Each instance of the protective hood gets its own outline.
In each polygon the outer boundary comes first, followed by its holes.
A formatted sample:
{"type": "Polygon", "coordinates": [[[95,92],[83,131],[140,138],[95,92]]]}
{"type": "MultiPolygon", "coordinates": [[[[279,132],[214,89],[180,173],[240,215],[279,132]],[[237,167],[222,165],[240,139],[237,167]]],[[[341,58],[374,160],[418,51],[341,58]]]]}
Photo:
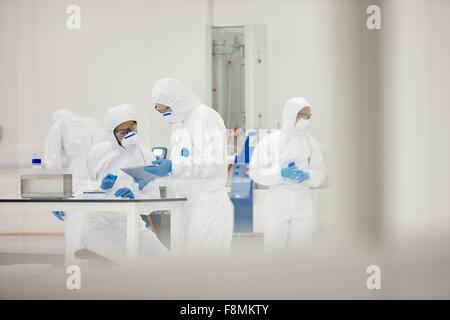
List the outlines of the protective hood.
{"type": "Polygon", "coordinates": [[[52,117],[52,122],[55,123],[61,122],[68,119],[78,117],[76,114],[66,109],[59,109],[52,114],[51,119],[52,117]]]}
{"type": "Polygon", "coordinates": [[[201,105],[201,101],[191,90],[178,80],[168,78],[164,78],[157,81],[154,85],[152,91],[152,96],[153,104],[159,103],[168,106],[172,109],[174,114],[178,119],[182,120],[187,113],[195,107],[201,105]]]}
{"type": "Polygon", "coordinates": [[[116,138],[114,134],[114,129],[119,125],[124,122],[132,120],[137,122],[137,118],[135,109],[131,105],[127,104],[123,104],[118,106],[108,109],[105,114],[104,120],[105,140],[111,142],[113,146],[119,146],[116,138]]]}
{"type": "Polygon", "coordinates": [[[297,97],[295,98],[290,99],[285,103],[283,111],[283,117],[282,119],[283,123],[282,127],[282,131],[289,131],[294,129],[296,124],[297,115],[300,110],[305,107],[311,107],[307,100],[301,97],[297,97]]]}

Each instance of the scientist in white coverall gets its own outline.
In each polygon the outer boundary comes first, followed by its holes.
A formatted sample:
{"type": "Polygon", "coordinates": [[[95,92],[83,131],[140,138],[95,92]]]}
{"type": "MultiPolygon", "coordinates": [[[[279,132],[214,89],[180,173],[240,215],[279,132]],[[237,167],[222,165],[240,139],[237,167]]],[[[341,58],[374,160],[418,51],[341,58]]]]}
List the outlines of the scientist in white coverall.
{"type": "Polygon", "coordinates": [[[88,117],[81,117],[66,109],[60,109],[52,114],[52,125],[49,129],[44,152],[44,166],[48,169],[57,169],[68,168],[73,176],[73,184],[75,192],[83,180],[89,179],[87,173],[86,160],[86,156],[91,146],[102,141],[104,135],[101,129],[102,125],[98,120],[88,117]]]}
{"type": "Polygon", "coordinates": [[[178,80],[166,78],[158,81],[153,85],[152,98],[154,107],[172,128],[170,160],[158,160],[153,162],[154,166],[146,167],[146,171],[161,176],[170,175],[170,185],[173,185],[179,195],[188,199],[183,215],[185,222],[185,233],[184,238],[185,252],[189,255],[208,257],[215,256],[226,256],[229,252],[231,244],[233,228],[233,207],[226,190],[227,171],[226,154],[226,130],[222,118],[215,110],[203,104],[193,92],[178,80]]]}
{"type": "Polygon", "coordinates": [[[281,249],[295,249],[308,247],[312,241],[314,229],[313,204],[309,188],[318,188],[324,183],[327,171],[320,146],[308,131],[311,114],[311,107],[305,99],[299,97],[288,100],[284,106],[282,129],[265,137],[259,142],[252,155],[250,166],[249,175],[255,182],[269,187],[264,207],[264,239],[265,249],[270,252],[277,251],[281,249]]]}
{"type": "MultiPolygon", "coordinates": [[[[66,109],[60,109],[52,114],[52,125],[49,129],[44,152],[44,166],[48,169],[68,169],[72,176],[73,193],[75,194],[90,180],[87,170],[87,154],[90,148],[95,144],[103,141],[104,137],[102,127],[102,123],[96,119],[89,117],[82,117],[66,109]]],[[[83,212],[72,211],[68,212],[58,211],[53,211],[53,215],[64,222],[66,243],[66,259],[68,263],[73,262],[74,248],[74,240],[79,234],[83,218],[83,212]]]]}
{"type": "MultiPolygon", "coordinates": [[[[143,198],[159,198],[159,188],[152,184],[137,186],[131,177],[124,173],[120,168],[134,166],[142,166],[149,163],[155,159],[150,149],[144,149],[139,142],[137,128],[137,119],[135,110],[127,103],[108,110],[105,115],[105,141],[92,147],[88,154],[87,168],[91,180],[90,184],[85,186],[85,190],[99,188],[105,190],[105,198],[122,198],[126,199],[143,198]]],[[[127,242],[126,238],[127,226],[127,218],[125,213],[109,212],[91,212],[86,214],[81,231],[78,236],[76,249],[84,248],[120,264],[125,264],[127,257],[127,242]]],[[[153,232],[146,228],[145,224],[138,215],[140,226],[138,235],[139,247],[136,258],[136,262],[145,264],[159,262],[163,258],[167,257],[168,252],[153,232]]]]}

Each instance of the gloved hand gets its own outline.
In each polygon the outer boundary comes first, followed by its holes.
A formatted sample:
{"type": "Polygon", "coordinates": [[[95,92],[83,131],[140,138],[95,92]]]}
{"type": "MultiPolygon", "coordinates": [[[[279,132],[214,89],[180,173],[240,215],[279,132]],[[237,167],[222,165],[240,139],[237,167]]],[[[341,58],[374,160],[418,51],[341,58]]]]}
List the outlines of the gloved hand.
{"type": "Polygon", "coordinates": [[[100,187],[104,190],[108,190],[112,188],[117,179],[117,176],[112,174],[107,174],[103,179],[100,187]]]}
{"type": "Polygon", "coordinates": [[[152,180],[153,182],[153,179],[143,180],[138,180],[134,179],[134,182],[138,184],[139,191],[142,191],[152,180]]]}
{"type": "Polygon", "coordinates": [[[62,221],[64,221],[65,215],[64,211],[52,211],[53,215],[57,218],[62,221]]]}
{"type": "Polygon", "coordinates": [[[120,188],[120,189],[116,191],[115,196],[118,197],[125,198],[134,199],[135,197],[132,191],[128,188],[120,188]]]}
{"type": "Polygon", "coordinates": [[[301,170],[298,170],[298,175],[296,181],[299,183],[301,183],[309,179],[310,177],[309,173],[301,170]]]}
{"type": "Polygon", "coordinates": [[[168,175],[172,170],[172,164],[171,160],[166,159],[162,159],[160,160],[156,160],[152,161],[153,166],[146,166],[144,169],[145,171],[161,177],[168,175]]]}
{"type": "Polygon", "coordinates": [[[298,172],[299,171],[297,167],[286,167],[281,169],[281,176],[288,179],[294,180],[297,178],[298,172]]]}
{"type": "Polygon", "coordinates": [[[293,180],[299,183],[301,183],[309,179],[309,173],[306,172],[301,170],[296,167],[288,167],[281,169],[281,176],[285,178],[293,180]]]}

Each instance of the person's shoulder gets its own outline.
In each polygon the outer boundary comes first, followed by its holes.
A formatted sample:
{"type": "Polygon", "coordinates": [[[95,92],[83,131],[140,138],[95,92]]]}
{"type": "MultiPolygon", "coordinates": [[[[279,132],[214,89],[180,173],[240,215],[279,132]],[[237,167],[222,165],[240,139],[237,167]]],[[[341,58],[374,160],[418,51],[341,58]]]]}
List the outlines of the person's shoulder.
{"type": "Polygon", "coordinates": [[[73,116],[64,119],[60,121],[60,125],[63,127],[74,126],[78,126],[76,127],[83,126],[85,123],[82,117],[77,116],[73,116]]]}
{"type": "Polygon", "coordinates": [[[280,130],[275,129],[267,133],[261,132],[258,134],[258,139],[255,148],[263,148],[267,145],[272,145],[280,142],[281,132],[280,130]]]}
{"type": "Polygon", "coordinates": [[[207,118],[216,117],[221,117],[219,113],[211,107],[204,104],[202,104],[193,109],[193,113],[200,118],[204,118],[209,117],[207,118]]]}
{"type": "Polygon", "coordinates": [[[210,124],[213,122],[224,126],[224,123],[222,118],[220,114],[215,110],[211,107],[208,106],[204,104],[202,104],[194,108],[194,109],[191,116],[194,121],[199,121],[205,124],[210,124]]]}
{"type": "Polygon", "coordinates": [[[196,117],[200,119],[210,116],[217,113],[214,109],[204,104],[200,104],[192,110],[192,114],[196,117]]]}
{"type": "Polygon", "coordinates": [[[107,141],[103,141],[103,142],[98,143],[91,146],[88,152],[89,156],[92,156],[107,152],[111,150],[112,149],[111,142],[107,141]]]}

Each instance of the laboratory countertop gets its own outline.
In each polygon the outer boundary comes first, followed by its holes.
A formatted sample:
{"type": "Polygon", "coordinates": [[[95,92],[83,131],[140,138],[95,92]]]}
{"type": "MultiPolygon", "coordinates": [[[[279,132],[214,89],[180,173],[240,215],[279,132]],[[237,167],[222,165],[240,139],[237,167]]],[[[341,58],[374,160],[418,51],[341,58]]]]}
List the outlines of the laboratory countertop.
{"type": "Polygon", "coordinates": [[[170,202],[187,201],[187,198],[174,198],[152,199],[28,199],[16,198],[14,199],[0,199],[0,203],[5,202],[12,203],[10,202],[27,203],[62,203],[60,202],[68,203],[72,202],[73,203],[83,203],[87,202],[91,203],[95,202],[96,203],[135,203],[158,202],[170,202]]]}

